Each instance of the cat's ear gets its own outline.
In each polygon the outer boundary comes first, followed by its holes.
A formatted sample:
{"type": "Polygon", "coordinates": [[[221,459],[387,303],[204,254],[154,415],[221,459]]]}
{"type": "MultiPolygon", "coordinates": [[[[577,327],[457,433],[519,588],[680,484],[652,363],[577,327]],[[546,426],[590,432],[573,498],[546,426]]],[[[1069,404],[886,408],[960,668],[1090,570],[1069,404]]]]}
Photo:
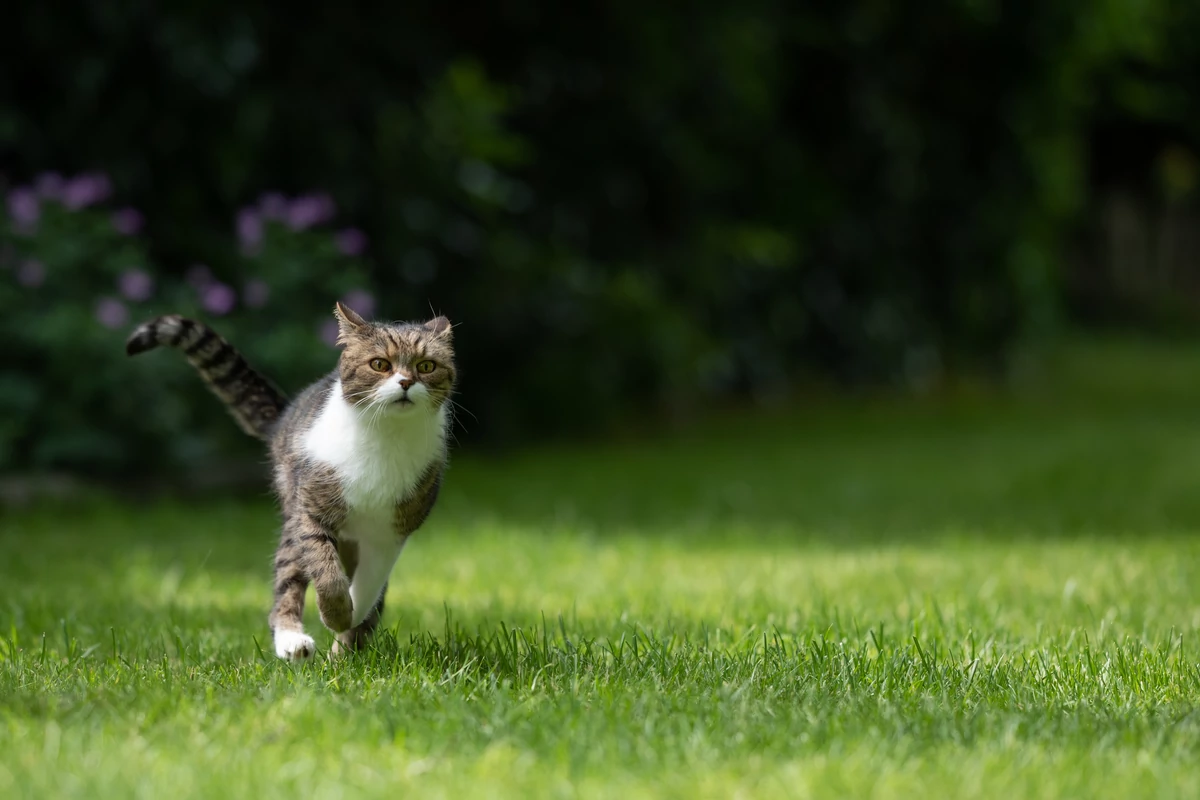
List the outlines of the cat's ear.
{"type": "Polygon", "coordinates": [[[369,323],[353,310],[339,301],[335,303],[334,314],[337,320],[339,328],[339,343],[369,327],[369,323]]]}
{"type": "Polygon", "coordinates": [[[446,316],[438,316],[422,325],[424,329],[436,337],[443,338],[448,340],[452,338],[452,325],[446,316]]]}

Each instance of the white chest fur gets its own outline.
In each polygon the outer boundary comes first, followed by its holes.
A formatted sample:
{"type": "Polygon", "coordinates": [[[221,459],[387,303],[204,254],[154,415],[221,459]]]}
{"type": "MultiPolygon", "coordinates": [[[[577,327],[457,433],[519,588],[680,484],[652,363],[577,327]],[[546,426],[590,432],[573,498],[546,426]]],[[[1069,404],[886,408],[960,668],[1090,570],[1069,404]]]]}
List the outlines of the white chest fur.
{"type": "Polygon", "coordinates": [[[304,451],[315,461],[332,467],[339,478],[349,513],[347,529],[344,534],[356,539],[372,537],[373,533],[363,529],[385,525],[389,528],[397,502],[407,497],[424,475],[431,462],[443,454],[446,408],[429,411],[418,409],[393,416],[386,413],[375,419],[370,412],[360,412],[344,400],[340,383],[334,384],[328,400],[303,441],[304,451]]]}

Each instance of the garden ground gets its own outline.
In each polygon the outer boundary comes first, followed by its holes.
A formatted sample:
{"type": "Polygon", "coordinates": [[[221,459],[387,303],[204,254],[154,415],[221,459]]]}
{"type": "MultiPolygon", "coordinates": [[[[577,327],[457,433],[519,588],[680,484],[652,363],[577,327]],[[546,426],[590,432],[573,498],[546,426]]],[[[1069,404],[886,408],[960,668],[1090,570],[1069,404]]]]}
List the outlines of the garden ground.
{"type": "Polygon", "coordinates": [[[1019,397],[961,396],[918,403],[854,401],[721,420],[696,432],[634,443],[544,448],[503,458],[456,458],[442,502],[396,566],[379,646],[354,658],[327,662],[328,635],[308,613],[323,653],[310,665],[292,666],[273,658],[265,621],[275,518],[269,499],[132,506],[108,502],[7,512],[0,522],[0,797],[388,797],[413,790],[423,797],[1078,797],[1197,796],[1200,787],[1200,350],[1110,346],[1075,351],[1019,397]]]}

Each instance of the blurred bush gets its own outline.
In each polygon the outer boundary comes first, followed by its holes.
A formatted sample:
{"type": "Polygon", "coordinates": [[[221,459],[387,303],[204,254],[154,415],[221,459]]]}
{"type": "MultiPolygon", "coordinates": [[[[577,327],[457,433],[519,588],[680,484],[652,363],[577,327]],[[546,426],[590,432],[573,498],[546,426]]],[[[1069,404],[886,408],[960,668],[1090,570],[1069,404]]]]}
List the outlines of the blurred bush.
{"type": "Polygon", "coordinates": [[[500,443],[710,403],[714,398],[771,395],[810,375],[921,386],[962,367],[1002,368],[1012,344],[1053,329],[1060,305],[1060,251],[1086,197],[1087,138],[1097,86],[1166,57],[1183,7],[1164,0],[1065,0],[1060,3],[936,0],[908,8],[877,2],[790,4],[753,0],[676,10],[630,3],[570,5],[528,2],[463,6],[303,7],[283,15],[264,2],[155,5],[124,0],[60,12],[30,3],[12,11],[15,40],[0,74],[0,169],[8,176],[10,277],[1,280],[0,317],[22,349],[3,363],[7,443],[0,465],[148,470],[210,449],[228,425],[168,358],[127,363],[98,303],[128,269],[144,270],[160,288],[145,311],[203,311],[204,288],[188,270],[201,262],[239,297],[218,327],[291,392],[332,364],[332,353],[314,337],[333,298],[353,289],[375,292],[377,315],[412,319],[443,311],[458,323],[467,432],[500,443]],[[115,234],[99,212],[46,212],[32,235],[12,212],[40,172],[104,169],[118,198],[146,215],[140,238],[115,234]],[[317,186],[372,243],[364,260],[342,253],[363,240],[305,230],[255,252],[244,240],[268,213],[270,186],[294,193],[317,186]],[[31,258],[45,267],[38,288],[19,280],[31,258]],[[273,300],[256,306],[251,280],[263,280],[273,300]]]}
{"type": "Polygon", "coordinates": [[[213,465],[224,451],[248,453],[247,443],[232,429],[221,408],[178,354],[153,353],[134,360],[124,354],[124,340],[136,324],[164,312],[205,318],[281,384],[299,387],[331,368],[336,334],[331,298],[341,298],[364,313],[374,313],[375,303],[360,256],[367,247],[366,235],[354,228],[336,231],[329,226],[335,212],[331,198],[318,194],[290,198],[271,192],[236,214],[237,248],[224,277],[203,264],[192,264],[180,275],[154,266],[141,235],[144,216],[134,208],[107,209],[112,182],[102,172],[69,177],[44,172],[31,184],[8,192],[8,222],[0,231],[0,339],[19,344],[0,365],[0,466],[77,472],[94,475],[153,473],[164,466],[213,465]]]}

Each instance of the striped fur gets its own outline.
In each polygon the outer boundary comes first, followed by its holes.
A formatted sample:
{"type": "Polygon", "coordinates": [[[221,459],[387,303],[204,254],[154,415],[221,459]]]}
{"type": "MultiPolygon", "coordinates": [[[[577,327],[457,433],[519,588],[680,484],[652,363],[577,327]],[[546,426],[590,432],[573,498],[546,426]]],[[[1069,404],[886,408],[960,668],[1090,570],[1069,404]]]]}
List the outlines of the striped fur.
{"type": "Polygon", "coordinates": [[[237,350],[207,325],[175,315],[158,317],[139,326],[127,340],[126,351],[131,356],[162,346],[180,349],[210,389],[224,404],[242,429],[255,438],[267,440],[287,402],[287,398],[269,381],[251,367],[237,350]]]}

